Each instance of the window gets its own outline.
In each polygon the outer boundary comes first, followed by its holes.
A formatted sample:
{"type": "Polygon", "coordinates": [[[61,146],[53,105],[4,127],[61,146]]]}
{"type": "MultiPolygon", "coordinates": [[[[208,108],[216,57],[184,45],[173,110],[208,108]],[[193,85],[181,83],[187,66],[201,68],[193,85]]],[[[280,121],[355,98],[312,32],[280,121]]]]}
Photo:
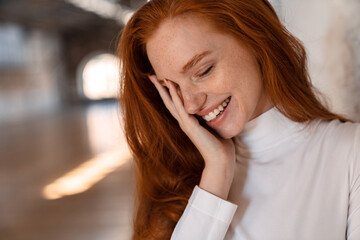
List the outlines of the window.
{"type": "Polygon", "coordinates": [[[80,65],[80,75],[79,73],[80,83],[79,90],[81,94],[84,98],[92,100],[109,99],[117,97],[119,82],[119,59],[112,54],[106,53],[102,53],[100,54],[92,55],[85,63],[80,65]]]}

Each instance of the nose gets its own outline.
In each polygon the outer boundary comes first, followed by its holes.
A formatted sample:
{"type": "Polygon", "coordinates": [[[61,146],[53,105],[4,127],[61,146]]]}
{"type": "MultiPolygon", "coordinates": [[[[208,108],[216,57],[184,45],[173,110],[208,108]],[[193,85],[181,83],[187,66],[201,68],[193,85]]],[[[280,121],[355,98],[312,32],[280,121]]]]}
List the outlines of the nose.
{"type": "Polygon", "coordinates": [[[183,101],[185,110],[189,114],[194,114],[201,110],[205,103],[206,99],[206,94],[202,91],[196,86],[192,85],[188,85],[190,86],[181,86],[180,89],[180,95],[183,101]]]}

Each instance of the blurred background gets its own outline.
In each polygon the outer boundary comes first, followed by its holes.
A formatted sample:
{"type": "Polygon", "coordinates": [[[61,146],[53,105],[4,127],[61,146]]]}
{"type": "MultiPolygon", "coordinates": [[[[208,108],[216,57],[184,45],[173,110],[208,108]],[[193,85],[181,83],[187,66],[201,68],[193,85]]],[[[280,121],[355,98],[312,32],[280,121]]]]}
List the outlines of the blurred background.
{"type": "MultiPolygon", "coordinates": [[[[120,110],[116,102],[118,87],[118,59],[114,54],[120,31],[133,12],[147,1],[144,0],[0,0],[0,239],[13,240],[83,240],[121,240],[130,239],[134,181],[132,171],[133,167],[121,128],[120,110]]],[[[309,54],[309,69],[314,84],[323,94],[331,110],[360,121],[360,14],[360,2],[356,0],[272,0],[280,18],[290,31],[303,41],[309,54]]]]}
{"type": "Polygon", "coordinates": [[[144,0],[0,0],[0,239],[13,240],[39,240],[48,239],[75,240],[88,239],[116,240],[130,239],[134,181],[132,171],[131,158],[122,133],[118,107],[116,100],[119,85],[118,60],[114,54],[120,31],[134,10],[145,3],[144,0]]]}

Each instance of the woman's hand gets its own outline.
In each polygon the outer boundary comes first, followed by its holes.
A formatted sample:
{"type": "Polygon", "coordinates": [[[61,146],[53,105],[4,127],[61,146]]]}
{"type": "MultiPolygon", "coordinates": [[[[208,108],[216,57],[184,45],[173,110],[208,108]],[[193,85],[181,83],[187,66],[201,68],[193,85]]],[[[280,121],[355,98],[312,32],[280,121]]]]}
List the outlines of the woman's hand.
{"type": "Polygon", "coordinates": [[[224,199],[227,199],[228,193],[234,176],[235,158],[235,150],[233,142],[231,139],[223,139],[216,136],[200,125],[198,119],[194,116],[187,113],[185,109],[182,101],[173,83],[168,80],[164,80],[165,84],[169,90],[169,93],[159,82],[155,75],[151,75],[149,78],[157,89],[165,105],[172,115],[178,122],[181,128],[194,144],[197,148],[204,159],[205,163],[205,167],[203,171],[199,187],[224,199]]]}

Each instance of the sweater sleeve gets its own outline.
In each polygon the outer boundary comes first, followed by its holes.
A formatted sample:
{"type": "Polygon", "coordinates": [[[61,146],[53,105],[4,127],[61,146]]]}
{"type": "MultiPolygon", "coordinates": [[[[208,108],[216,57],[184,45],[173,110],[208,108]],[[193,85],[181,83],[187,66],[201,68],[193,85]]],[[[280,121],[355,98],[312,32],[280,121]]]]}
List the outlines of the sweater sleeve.
{"type": "Polygon", "coordinates": [[[195,187],[183,214],[177,224],[171,237],[171,240],[186,240],[191,239],[214,240],[223,240],[234,215],[237,208],[237,205],[224,200],[204,190],[197,186],[195,187]]]}
{"type": "Polygon", "coordinates": [[[347,238],[349,240],[356,240],[360,239],[360,124],[358,124],[355,133],[355,139],[353,149],[353,160],[350,165],[350,173],[349,177],[350,183],[349,206],[348,215],[347,238]]]}

